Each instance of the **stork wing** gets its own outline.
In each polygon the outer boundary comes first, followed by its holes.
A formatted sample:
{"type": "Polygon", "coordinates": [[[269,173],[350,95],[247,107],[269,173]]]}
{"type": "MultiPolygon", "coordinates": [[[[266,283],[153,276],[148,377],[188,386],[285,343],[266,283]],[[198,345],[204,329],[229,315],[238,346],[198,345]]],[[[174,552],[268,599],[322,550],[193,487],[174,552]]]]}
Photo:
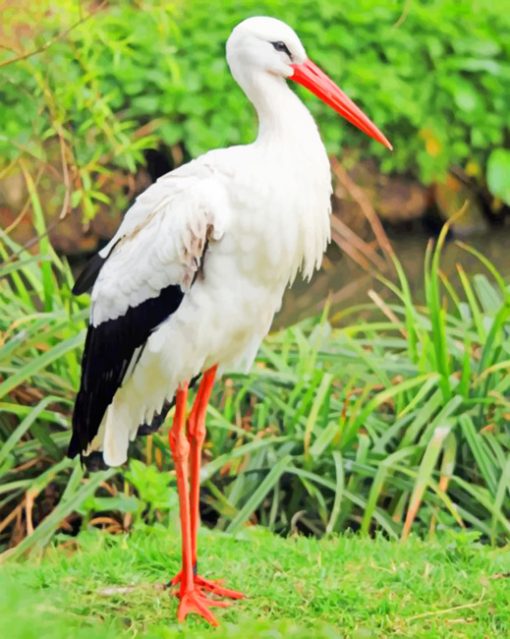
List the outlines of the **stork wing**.
{"type": "Polygon", "coordinates": [[[82,376],[73,416],[73,433],[68,453],[71,457],[84,452],[97,434],[103,417],[117,390],[131,374],[151,333],[176,311],[202,265],[208,242],[218,240],[223,235],[226,219],[223,187],[208,168],[194,162],[163,177],[141,195],[126,215],[116,235],[84,271],[73,290],[79,294],[93,284],[91,314],[82,363],[82,376]]]}

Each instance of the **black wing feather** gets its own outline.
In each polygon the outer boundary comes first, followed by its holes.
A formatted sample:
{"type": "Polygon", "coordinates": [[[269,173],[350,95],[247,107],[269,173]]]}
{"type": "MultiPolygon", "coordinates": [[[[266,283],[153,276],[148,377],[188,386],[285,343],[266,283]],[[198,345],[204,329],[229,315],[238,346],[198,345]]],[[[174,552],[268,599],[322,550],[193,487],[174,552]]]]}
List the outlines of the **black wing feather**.
{"type": "Polygon", "coordinates": [[[103,266],[120,240],[120,238],[111,248],[107,255],[103,257],[98,253],[96,254],[88,261],[83,270],[78,277],[73,287],[72,292],[75,295],[80,295],[89,291],[90,291],[96,280],[103,266]]]}
{"type": "Polygon", "coordinates": [[[146,422],[140,425],[137,432],[137,436],[145,436],[150,435],[156,432],[161,426],[164,422],[168,413],[174,404],[174,400],[170,401],[165,401],[162,408],[160,412],[155,415],[150,423],[146,422]]]}
{"type": "MultiPolygon", "coordinates": [[[[169,411],[174,406],[175,398],[170,401],[165,401],[160,412],[155,414],[151,422],[149,423],[145,422],[138,427],[137,436],[144,436],[151,435],[158,431],[165,421],[169,411]]],[[[200,372],[189,381],[189,388],[193,388],[201,375],[200,372]]]]}
{"type": "Polygon", "coordinates": [[[125,373],[137,349],[143,347],[151,333],[179,307],[184,295],[179,285],[170,285],[160,291],[158,296],[147,300],[135,307],[129,307],[126,313],[118,318],[105,321],[96,326],[90,325],[88,329],[82,363],[81,385],[76,400],[73,416],[73,433],[67,454],[72,457],[84,451],[96,435],[107,408],[112,401],[116,391],[122,384],[125,373]]]}

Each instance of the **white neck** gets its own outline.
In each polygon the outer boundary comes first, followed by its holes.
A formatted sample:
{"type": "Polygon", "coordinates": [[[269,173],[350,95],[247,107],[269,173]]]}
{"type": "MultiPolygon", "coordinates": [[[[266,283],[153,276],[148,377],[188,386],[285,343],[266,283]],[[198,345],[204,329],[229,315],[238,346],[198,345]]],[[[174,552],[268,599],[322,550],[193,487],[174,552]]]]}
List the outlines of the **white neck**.
{"type": "Polygon", "coordinates": [[[248,163],[250,167],[255,167],[267,184],[276,188],[274,196],[268,196],[267,207],[270,216],[280,220],[286,220],[294,232],[285,234],[286,239],[282,240],[283,251],[290,264],[288,272],[292,281],[300,265],[305,276],[310,277],[314,269],[318,267],[330,235],[330,210],[331,178],[328,158],[317,127],[311,115],[305,106],[289,87],[285,78],[263,70],[243,67],[234,56],[229,62],[234,77],[256,109],[259,122],[258,138],[250,147],[255,153],[255,164],[248,163]]]}
{"type": "Polygon", "coordinates": [[[240,74],[236,79],[243,90],[256,109],[259,123],[256,144],[266,144],[270,141],[284,138],[289,142],[303,137],[307,138],[311,135],[319,137],[316,125],[307,108],[290,88],[284,78],[264,71],[249,74],[240,74]]]}
{"type": "Polygon", "coordinates": [[[262,71],[236,78],[257,111],[259,123],[258,137],[252,146],[267,158],[266,166],[276,177],[276,183],[286,191],[285,201],[290,207],[290,218],[296,230],[297,242],[288,251],[288,255],[292,256],[291,281],[295,276],[300,265],[305,276],[309,278],[321,262],[322,256],[330,236],[330,210],[331,178],[328,158],[316,124],[308,110],[298,97],[289,87],[283,77],[262,71]]]}

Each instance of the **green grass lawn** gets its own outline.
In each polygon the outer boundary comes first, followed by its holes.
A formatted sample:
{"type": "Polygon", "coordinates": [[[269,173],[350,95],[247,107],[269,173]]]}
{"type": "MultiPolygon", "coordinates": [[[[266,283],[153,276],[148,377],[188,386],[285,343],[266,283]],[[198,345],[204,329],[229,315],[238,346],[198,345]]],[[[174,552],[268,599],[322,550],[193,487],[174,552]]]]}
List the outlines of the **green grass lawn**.
{"type": "Polygon", "coordinates": [[[203,530],[200,538],[202,574],[226,577],[229,586],[243,590],[249,597],[225,610],[216,608],[221,625],[219,629],[210,628],[200,619],[192,615],[182,627],[175,622],[177,601],[160,585],[179,569],[179,539],[162,528],[147,528],[125,536],[110,536],[96,532],[83,533],[76,542],[49,550],[40,562],[32,560],[4,565],[0,572],[0,637],[8,639],[155,637],[296,638],[305,639],[406,637],[485,638],[510,637],[510,549],[493,549],[476,544],[466,536],[449,536],[439,544],[412,539],[402,544],[353,536],[337,537],[320,541],[310,538],[283,539],[259,529],[249,529],[235,537],[203,530]]]}

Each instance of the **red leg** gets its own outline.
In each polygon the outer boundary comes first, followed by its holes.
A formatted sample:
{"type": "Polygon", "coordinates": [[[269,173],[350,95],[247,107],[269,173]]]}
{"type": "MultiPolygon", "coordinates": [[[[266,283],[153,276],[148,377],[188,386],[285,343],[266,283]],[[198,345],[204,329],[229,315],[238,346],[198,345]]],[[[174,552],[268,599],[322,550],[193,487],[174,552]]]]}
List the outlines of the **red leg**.
{"type": "Polygon", "coordinates": [[[206,434],[205,421],[207,407],[214,384],[217,368],[217,364],[204,373],[188,422],[188,431],[187,435],[190,446],[190,474],[191,478],[190,491],[191,526],[192,542],[193,565],[196,567],[197,561],[197,541],[198,529],[200,525],[200,514],[199,510],[200,494],[200,474],[202,449],[206,434]]]}
{"type": "MultiPolygon", "coordinates": [[[[200,497],[200,475],[202,448],[206,433],[205,423],[207,407],[214,384],[217,367],[217,364],[206,371],[203,375],[188,422],[188,429],[187,436],[190,448],[190,521],[192,552],[192,562],[194,573],[194,581],[197,586],[216,595],[236,599],[245,597],[242,593],[222,587],[219,582],[207,580],[197,574],[197,538],[200,521],[199,505],[200,497]]],[[[182,572],[172,579],[172,585],[182,582],[182,572]]]]}
{"type": "Polygon", "coordinates": [[[179,596],[178,621],[182,622],[191,611],[200,615],[213,625],[219,624],[209,609],[212,605],[221,605],[223,602],[214,602],[207,599],[194,584],[191,530],[190,504],[189,499],[189,481],[188,462],[190,446],[185,433],[187,389],[187,384],[180,387],[176,395],[176,409],[173,424],[169,434],[169,442],[175,465],[179,498],[182,541],[182,565],[179,596]]]}
{"type": "MultiPolygon", "coordinates": [[[[205,439],[206,429],[205,425],[207,408],[214,384],[217,368],[217,364],[206,371],[203,376],[188,423],[188,440],[190,444],[190,465],[191,487],[190,503],[191,515],[192,547],[194,567],[197,573],[197,539],[200,522],[199,502],[200,498],[200,474],[203,443],[205,439]]],[[[219,582],[208,580],[195,573],[195,584],[208,591],[219,596],[227,597],[233,599],[239,599],[245,597],[242,593],[222,587],[219,582]]]]}

